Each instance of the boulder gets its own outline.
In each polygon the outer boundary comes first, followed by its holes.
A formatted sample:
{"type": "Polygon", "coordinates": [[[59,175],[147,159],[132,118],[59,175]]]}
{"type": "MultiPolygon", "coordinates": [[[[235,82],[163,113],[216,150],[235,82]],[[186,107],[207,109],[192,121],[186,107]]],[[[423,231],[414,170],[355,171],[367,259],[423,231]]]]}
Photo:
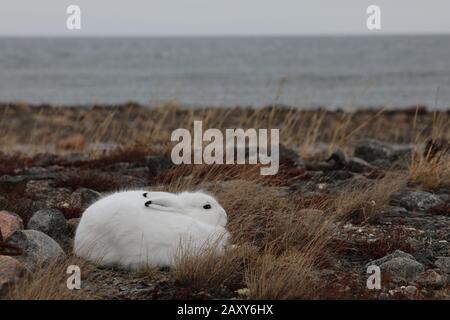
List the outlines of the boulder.
{"type": "Polygon", "coordinates": [[[101,198],[101,193],[98,192],[91,189],[85,188],[79,188],[73,192],[71,196],[71,205],[75,207],[79,208],[83,210],[85,209],[96,201],[100,198],[101,198]]]}
{"type": "Polygon", "coordinates": [[[450,257],[438,257],[436,261],[435,260],[435,265],[443,272],[447,274],[450,274],[450,257]]]}
{"type": "Polygon", "coordinates": [[[8,289],[8,287],[16,282],[25,274],[26,270],[22,263],[15,259],[11,257],[7,256],[0,256],[0,297],[6,293],[8,289]]]}
{"type": "Polygon", "coordinates": [[[67,222],[62,212],[58,210],[54,209],[43,209],[34,213],[30,219],[27,225],[28,229],[36,230],[44,233],[49,236],[60,244],[60,245],[65,246],[68,240],[67,235],[67,222]]]}
{"type": "Polygon", "coordinates": [[[389,145],[380,141],[373,139],[367,139],[367,138],[359,141],[355,147],[354,156],[360,158],[369,162],[372,162],[376,160],[389,160],[393,152],[393,148],[389,145]]]}
{"type": "Polygon", "coordinates": [[[172,167],[173,165],[171,158],[161,155],[149,155],[151,156],[146,156],[144,159],[146,165],[148,169],[152,175],[157,175],[166,170],[172,167]]]}
{"type": "Polygon", "coordinates": [[[358,173],[361,173],[373,170],[376,168],[366,161],[362,159],[357,157],[354,157],[350,159],[347,164],[347,167],[350,171],[358,173]]]}
{"type": "Polygon", "coordinates": [[[17,256],[16,259],[22,263],[29,270],[34,270],[39,266],[48,264],[65,256],[64,252],[57,242],[42,232],[35,230],[19,230],[14,232],[11,236],[6,239],[7,242],[20,248],[24,251],[21,256],[17,256]]]}
{"type": "Polygon", "coordinates": [[[382,271],[386,271],[392,275],[396,278],[401,280],[412,281],[421,273],[425,270],[423,265],[415,260],[403,257],[398,257],[389,260],[381,264],[380,267],[382,271]]]}
{"type": "Polygon", "coordinates": [[[420,263],[416,261],[412,255],[399,250],[397,250],[392,253],[386,256],[376,260],[370,262],[365,266],[367,267],[370,265],[375,265],[379,266],[381,270],[387,272],[394,277],[395,280],[412,281],[421,273],[425,270],[424,266],[420,263]]]}
{"type": "Polygon", "coordinates": [[[431,208],[443,203],[440,197],[431,193],[427,192],[419,191],[411,191],[413,192],[408,192],[397,195],[395,201],[398,205],[407,209],[411,211],[420,211],[424,212],[431,208]]]}
{"type": "Polygon", "coordinates": [[[21,218],[17,214],[7,211],[0,211],[0,230],[3,237],[3,238],[7,238],[8,237],[17,230],[23,229],[23,222],[21,218]]]}

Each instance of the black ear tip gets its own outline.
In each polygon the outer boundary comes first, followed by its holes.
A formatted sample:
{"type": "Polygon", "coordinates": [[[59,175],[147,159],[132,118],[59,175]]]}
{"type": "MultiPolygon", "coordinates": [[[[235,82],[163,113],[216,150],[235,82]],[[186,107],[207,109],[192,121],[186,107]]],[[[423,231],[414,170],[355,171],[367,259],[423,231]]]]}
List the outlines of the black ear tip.
{"type": "Polygon", "coordinates": [[[152,203],[152,201],[148,201],[146,202],[145,203],[146,208],[147,207],[151,205],[152,203]]]}
{"type": "Polygon", "coordinates": [[[147,193],[148,194],[146,191],[144,194],[143,192],[143,197],[147,197],[147,193]]]}

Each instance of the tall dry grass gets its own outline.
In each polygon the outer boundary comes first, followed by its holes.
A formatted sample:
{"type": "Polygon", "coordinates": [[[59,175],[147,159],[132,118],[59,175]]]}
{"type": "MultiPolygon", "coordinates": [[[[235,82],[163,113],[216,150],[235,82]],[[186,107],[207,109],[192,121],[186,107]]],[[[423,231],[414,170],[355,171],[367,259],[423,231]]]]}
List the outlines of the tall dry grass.
{"type": "Polygon", "coordinates": [[[26,272],[26,275],[8,289],[6,296],[1,298],[8,300],[77,300],[96,299],[95,295],[83,289],[83,279],[93,270],[93,266],[76,257],[69,257],[65,259],[56,261],[50,264],[38,266],[35,270],[26,272]],[[80,266],[82,278],[82,285],[80,290],[70,290],[67,286],[67,282],[70,275],[66,273],[67,269],[69,265],[75,265],[80,266]]]}

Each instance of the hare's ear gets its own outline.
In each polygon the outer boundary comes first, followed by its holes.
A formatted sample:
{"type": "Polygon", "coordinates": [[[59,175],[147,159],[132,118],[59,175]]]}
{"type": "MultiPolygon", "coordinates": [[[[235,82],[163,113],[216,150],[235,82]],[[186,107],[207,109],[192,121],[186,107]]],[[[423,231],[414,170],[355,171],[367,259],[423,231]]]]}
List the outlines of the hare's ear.
{"type": "Polygon", "coordinates": [[[150,198],[147,196],[146,198],[150,199],[148,200],[150,201],[145,202],[145,206],[155,205],[158,206],[166,208],[178,208],[179,206],[178,202],[174,199],[167,197],[160,197],[150,198]]]}

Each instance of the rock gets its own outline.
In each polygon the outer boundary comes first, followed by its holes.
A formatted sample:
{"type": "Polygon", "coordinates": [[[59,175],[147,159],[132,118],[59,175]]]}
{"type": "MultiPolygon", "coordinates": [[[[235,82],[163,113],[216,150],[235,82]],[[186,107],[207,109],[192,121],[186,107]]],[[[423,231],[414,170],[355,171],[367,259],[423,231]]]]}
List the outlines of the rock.
{"type": "Polygon", "coordinates": [[[409,295],[415,295],[418,291],[417,287],[410,285],[404,288],[405,293],[409,295]]]}
{"type": "Polygon", "coordinates": [[[173,164],[170,158],[162,155],[149,155],[151,156],[146,156],[144,159],[146,165],[148,169],[152,175],[157,175],[166,170],[167,170],[173,166],[173,164]]]}
{"type": "Polygon", "coordinates": [[[407,258],[413,260],[415,260],[414,256],[411,255],[400,250],[395,250],[394,252],[384,257],[372,261],[367,264],[366,263],[366,268],[371,265],[375,265],[379,266],[384,263],[392,259],[400,257],[407,258]]]}
{"type": "Polygon", "coordinates": [[[361,173],[373,170],[376,169],[371,164],[362,159],[357,157],[352,157],[354,158],[351,158],[347,165],[347,167],[350,171],[354,172],[361,173]]]}
{"type": "Polygon", "coordinates": [[[441,288],[445,286],[447,282],[447,278],[446,275],[442,275],[437,272],[434,270],[426,270],[418,276],[415,282],[422,286],[427,287],[432,287],[437,289],[441,288]]]}
{"type": "Polygon", "coordinates": [[[371,164],[375,167],[379,169],[387,169],[391,168],[392,164],[391,163],[388,159],[378,159],[371,162],[371,164]]]}
{"type": "Polygon", "coordinates": [[[420,191],[412,191],[414,192],[409,192],[398,195],[394,201],[396,203],[400,206],[412,211],[420,211],[424,212],[431,208],[436,206],[442,204],[442,201],[439,196],[435,195],[431,193],[420,191]]]}
{"type": "Polygon", "coordinates": [[[17,192],[22,194],[24,192],[28,178],[23,176],[22,176],[0,175],[0,193],[10,193],[17,192]]]}
{"type": "Polygon", "coordinates": [[[15,245],[23,250],[23,255],[15,257],[18,261],[22,262],[27,269],[32,271],[42,264],[45,265],[65,256],[64,252],[57,242],[42,232],[35,230],[19,230],[14,232],[11,236],[6,239],[6,242],[15,245]]]}
{"type": "Polygon", "coordinates": [[[36,230],[44,233],[49,236],[63,246],[67,245],[67,222],[63,214],[59,210],[53,209],[43,209],[34,213],[30,219],[27,225],[28,229],[36,230]]]}
{"type": "Polygon", "coordinates": [[[381,270],[389,273],[393,276],[402,280],[411,281],[415,279],[420,273],[424,271],[424,266],[420,263],[415,260],[409,258],[401,257],[396,257],[385,262],[380,265],[381,270]]]}
{"type": "Polygon", "coordinates": [[[289,148],[282,144],[280,144],[279,147],[279,154],[280,164],[281,164],[300,167],[304,167],[304,163],[303,161],[297,152],[292,149],[289,148]]]}
{"type": "Polygon", "coordinates": [[[83,210],[85,209],[100,198],[101,198],[101,193],[98,192],[91,189],[85,188],[79,188],[73,192],[71,196],[71,205],[75,207],[79,208],[83,210]]]}
{"type": "Polygon", "coordinates": [[[366,264],[366,268],[370,265],[376,265],[380,267],[384,271],[389,272],[393,276],[398,279],[410,281],[415,279],[420,273],[424,271],[424,267],[421,263],[417,262],[413,256],[400,250],[397,250],[392,253],[386,256],[376,260],[370,262],[366,264]]]}
{"type": "Polygon", "coordinates": [[[387,206],[386,210],[385,208],[386,215],[400,216],[404,216],[408,214],[409,213],[408,210],[403,207],[395,206],[387,206]]]}
{"type": "Polygon", "coordinates": [[[80,219],[81,218],[71,218],[73,219],[69,219],[67,222],[68,235],[71,237],[74,237],[75,235],[76,230],[78,226],[80,219]]]}
{"type": "Polygon", "coordinates": [[[11,257],[7,256],[0,256],[0,296],[4,295],[7,291],[9,286],[16,282],[24,275],[26,270],[22,263],[15,259],[11,257]]]}
{"type": "Polygon", "coordinates": [[[436,261],[435,260],[435,265],[443,272],[450,274],[450,257],[438,257],[436,261]]]}
{"type": "Polygon", "coordinates": [[[21,218],[16,214],[11,212],[5,211],[0,211],[0,231],[2,235],[5,239],[8,237],[17,230],[23,229],[23,222],[21,218]]]}
{"type": "Polygon", "coordinates": [[[354,156],[360,158],[369,162],[372,162],[376,160],[384,159],[389,160],[392,154],[393,150],[391,146],[387,144],[377,140],[373,139],[362,139],[356,144],[354,152],[354,156]]]}
{"type": "Polygon", "coordinates": [[[345,154],[341,149],[337,149],[326,161],[328,162],[332,162],[332,166],[333,170],[339,170],[345,168],[347,165],[348,164],[346,155],[345,154]]]}
{"type": "Polygon", "coordinates": [[[33,167],[20,170],[20,174],[25,176],[31,180],[37,181],[42,180],[51,180],[55,179],[59,176],[59,172],[62,168],[58,166],[53,166],[51,167],[33,167]]]}
{"type": "Polygon", "coordinates": [[[412,155],[414,150],[413,148],[408,146],[409,147],[401,147],[393,150],[391,155],[390,157],[390,161],[393,162],[397,161],[408,160],[412,158],[412,155]]]}

